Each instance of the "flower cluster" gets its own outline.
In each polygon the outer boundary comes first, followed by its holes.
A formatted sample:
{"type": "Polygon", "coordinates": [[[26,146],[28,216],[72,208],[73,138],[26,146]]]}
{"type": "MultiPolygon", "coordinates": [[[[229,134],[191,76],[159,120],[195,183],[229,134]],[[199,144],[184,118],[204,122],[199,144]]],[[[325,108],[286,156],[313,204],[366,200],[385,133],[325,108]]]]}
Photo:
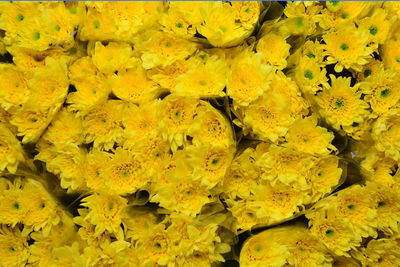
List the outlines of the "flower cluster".
{"type": "Polygon", "coordinates": [[[0,2],[0,256],[0,266],[213,266],[227,260],[239,262],[241,266],[400,266],[400,206],[399,167],[400,156],[400,5],[393,2],[314,2],[202,1],[198,2],[158,1],[121,2],[117,1],[79,2],[0,2]],[[243,243],[243,237],[249,234],[250,238],[243,243]]]}

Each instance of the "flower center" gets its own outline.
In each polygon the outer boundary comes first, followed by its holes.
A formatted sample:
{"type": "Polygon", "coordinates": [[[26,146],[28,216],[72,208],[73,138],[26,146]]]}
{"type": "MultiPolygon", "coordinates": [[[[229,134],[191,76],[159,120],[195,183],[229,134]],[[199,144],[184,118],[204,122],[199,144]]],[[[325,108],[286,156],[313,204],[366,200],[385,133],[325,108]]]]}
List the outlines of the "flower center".
{"type": "Polygon", "coordinates": [[[307,52],[306,56],[309,58],[315,58],[316,57],[315,54],[310,51],[308,52],[307,52]]]}
{"type": "Polygon", "coordinates": [[[370,69],[366,69],[363,74],[365,78],[366,78],[371,75],[371,70],[370,69]]]}
{"type": "Polygon", "coordinates": [[[339,16],[343,19],[347,19],[349,16],[349,14],[345,12],[344,12],[339,16]]]}
{"type": "Polygon", "coordinates": [[[335,109],[341,109],[344,105],[344,103],[342,99],[337,99],[335,103],[335,109]]]}
{"type": "Polygon", "coordinates": [[[334,230],[330,229],[328,229],[328,231],[327,229],[325,233],[326,235],[326,236],[330,238],[334,236],[334,230]]]}
{"type": "Polygon", "coordinates": [[[255,248],[256,253],[257,252],[261,252],[262,250],[262,246],[261,245],[257,245],[255,248]]]}
{"type": "Polygon", "coordinates": [[[379,202],[378,203],[378,207],[381,207],[385,206],[385,202],[381,201],[379,202]]]}
{"type": "Polygon", "coordinates": [[[390,89],[385,89],[381,91],[380,94],[382,98],[387,98],[390,94],[390,89]]]}
{"type": "Polygon", "coordinates": [[[304,26],[303,17],[296,17],[294,21],[296,26],[297,27],[299,28],[304,26]]]}
{"type": "Polygon", "coordinates": [[[161,250],[162,247],[160,243],[158,242],[154,244],[154,246],[157,250],[161,250]]]}
{"type": "Polygon", "coordinates": [[[36,41],[40,39],[40,33],[39,32],[35,32],[33,35],[33,39],[36,41]]]}
{"type": "Polygon", "coordinates": [[[15,248],[13,247],[9,247],[8,251],[9,249],[9,253],[10,251],[11,253],[15,252],[15,248]]]}
{"type": "Polygon", "coordinates": [[[12,207],[14,208],[12,209],[19,210],[19,204],[18,203],[14,203],[12,207]]]}
{"type": "Polygon", "coordinates": [[[343,51],[347,51],[349,48],[349,46],[347,44],[343,43],[340,45],[340,47],[343,51]]]}
{"type": "Polygon", "coordinates": [[[17,19],[18,22],[20,22],[24,20],[24,16],[22,14],[18,14],[16,19],[17,19]]]}
{"type": "Polygon", "coordinates": [[[95,29],[99,29],[100,27],[100,22],[96,20],[96,21],[93,22],[93,26],[95,29]]]}
{"type": "Polygon", "coordinates": [[[310,70],[306,70],[304,73],[304,77],[310,80],[314,79],[313,78],[313,74],[310,70]]]}
{"type": "Polygon", "coordinates": [[[183,28],[183,27],[182,23],[178,23],[174,25],[178,28],[183,28]]]}
{"type": "Polygon", "coordinates": [[[369,28],[369,30],[370,34],[374,36],[378,33],[378,29],[375,25],[371,25],[369,28]]]}
{"type": "Polygon", "coordinates": [[[41,203],[40,205],[40,209],[43,210],[45,207],[45,203],[41,203]]]}
{"type": "Polygon", "coordinates": [[[352,211],[356,210],[355,209],[355,206],[352,204],[351,204],[347,206],[348,209],[352,211]]]}

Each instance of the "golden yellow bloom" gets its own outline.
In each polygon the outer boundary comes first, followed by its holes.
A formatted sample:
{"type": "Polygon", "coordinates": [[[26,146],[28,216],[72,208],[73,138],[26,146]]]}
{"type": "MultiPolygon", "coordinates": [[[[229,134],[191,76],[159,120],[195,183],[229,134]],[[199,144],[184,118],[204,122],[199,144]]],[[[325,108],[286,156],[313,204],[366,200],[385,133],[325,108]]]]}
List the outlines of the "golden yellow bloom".
{"type": "Polygon", "coordinates": [[[398,249],[399,245],[400,245],[398,240],[394,240],[385,238],[374,240],[369,241],[367,247],[362,249],[362,256],[361,261],[364,266],[396,266],[400,265],[400,253],[398,249]]]}
{"type": "Polygon", "coordinates": [[[5,64],[3,62],[0,66],[0,103],[3,108],[9,112],[13,112],[20,104],[24,104],[27,100],[31,92],[27,85],[25,78],[23,73],[18,70],[14,65],[10,64],[5,64]]]}
{"type": "Polygon", "coordinates": [[[290,46],[283,37],[275,33],[271,32],[259,38],[256,48],[258,53],[262,53],[267,64],[271,65],[277,69],[280,70],[284,69],[287,65],[286,59],[290,54],[289,52],[290,46]]]}
{"type": "Polygon", "coordinates": [[[325,49],[328,56],[327,60],[327,64],[336,63],[335,68],[335,72],[341,72],[345,68],[351,68],[357,71],[361,71],[362,67],[361,66],[368,63],[367,59],[370,58],[373,51],[372,48],[367,46],[368,36],[364,31],[357,29],[353,23],[348,23],[343,26],[338,28],[337,31],[331,32],[324,35],[323,38],[326,44],[325,49]]]}
{"type": "Polygon", "coordinates": [[[0,174],[6,170],[11,173],[15,173],[19,164],[25,161],[25,157],[23,149],[20,143],[16,138],[14,134],[7,128],[7,125],[0,121],[0,174]]]}
{"type": "Polygon", "coordinates": [[[104,243],[109,242],[111,239],[111,235],[106,229],[102,234],[98,235],[96,232],[96,225],[94,225],[88,220],[86,218],[90,211],[89,210],[85,208],[86,209],[78,209],[79,216],[74,217],[73,220],[74,223],[80,226],[78,233],[81,239],[85,241],[87,246],[99,246],[104,243]]]}
{"type": "Polygon", "coordinates": [[[293,123],[289,129],[285,138],[288,141],[287,146],[295,149],[301,152],[312,154],[325,155],[329,154],[332,151],[336,151],[336,149],[331,143],[335,136],[325,128],[317,126],[317,118],[312,116],[300,119],[293,123]]]}
{"type": "Polygon", "coordinates": [[[120,71],[130,67],[131,62],[130,61],[132,54],[132,49],[130,45],[125,43],[120,43],[110,42],[107,46],[103,46],[102,42],[96,42],[93,55],[92,54],[92,59],[95,66],[102,72],[106,74],[110,74],[116,71],[120,71]]]}
{"type": "Polygon", "coordinates": [[[386,68],[392,68],[396,70],[398,72],[400,72],[400,40],[398,39],[394,39],[386,41],[382,48],[382,59],[384,63],[386,68]]]}
{"type": "Polygon", "coordinates": [[[316,60],[314,58],[310,59],[306,56],[301,58],[299,63],[296,67],[294,77],[295,80],[300,89],[304,92],[309,92],[313,94],[322,89],[320,85],[327,82],[326,72],[325,68],[321,68],[320,66],[316,64],[316,60]]]}
{"type": "Polygon", "coordinates": [[[361,123],[368,114],[367,107],[368,109],[368,104],[361,100],[361,92],[357,91],[360,85],[350,86],[351,79],[342,77],[335,78],[333,75],[330,75],[332,85],[324,84],[324,91],[318,94],[316,100],[320,108],[319,112],[324,116],[328,123],[330,123],[335,129],[340,129],[340,126],[348,126],[354,123],[361,123]]]}
{"type": "Polygon", "coordinates": [[[145,171],[143,168],[142,163],[135,154],[132,153],[119,147],[115,151],[115,152],[105,169],[103,178],[111,191],[117,194],[125,194],[137,192],[136,191],[141,188],[144,187],[149,180],[145,175],[145,171]]]}
{"type": "Polygon", "coordinates": [[[366,32],[367,36],[368,34],[369,43],[373,43],[376,47],[380,44],[382,44],[386,41],[390,28],[390,22],[387,18],[387,14],[384,9],[376,8],[371,16],[361,19],[358,25],[360,30],[366,32]]]}
{"type": "Polygon", "coordinates": [[[29,208],[23,205],[24,201],[23,202],[24,192],[20,189],[16,188],[12,188],[5,191],[0,196],[0,200],[2,204],[0,207],[0,224],[8,224],[14,226],[18,223],[23,221],[29,208]]]}
{"type": "Polygon", "coordinates": [[[324,59],[323,46],[318,40],[314,41],[315,42],[308,40],[310,41],[306,41],[302,47],[302,56],[311,60],[313,60],[321,66],[325,66],[326,63],[322,60],[324,59]]]}
{"type": "Polygon", "coordinates": [[[97,193],[83,199],[81,205],[89,209],[89,213],[85,216],[84,220],[88,220],[92,224],[96,226],[95,231],[95,236],[99,236],[107,230],[110,233],[114,234],[118,240],[123,240],[124,236],[121,226],[123,211],[127,206],[127,200],[117,195],[112,195],[104,193],[100,194],[97,193]]]}
{"type": "Polygon", "coordinates": [[[153,230],[157,225],[158,221],[158,217],[154,212],[149,209],[137,207],[131,207],[126,210],[127,217],[123,219],[123,223],[126,228],[126,233],[125,240],[130,239],[131,243],[137,244],[141,243],[151,234],[153,230]]]}
{"type": "Polygon", "coordinates": [[[5,226],[2,226],[0,230],[0,251],[1,249],[0,265],[13,267],[22,266],[26,264],[29,256],[29,248],[27,241],[27,237],[21,235],[21,233],[17,228],[13,229],[9,229],[5,226]]]}
{"type": "Polygon", "coordinates": [[[158,66],[149,70],[148,69],[148,74],[151,79],[156,82],[162,87],[165,88],[170,89],[174,88],[177,84],[177,77],[184,74],[189,70],[188,65],[188,61],[184,60],[178,60],[167,66],[166,67],[158,66]]]}
{"type": "Polygon", "coordinates": [[[379,152],[384,152],[385,156],[393,159],[397,161],[400,159],[400,147],[398,141],[400,134],[400,115],[399,110],[394,109],[387,112],[376,120],[373,126],[372,133],[372,137],[375,141],[375,147],[379,152]]]}
{"type": "Polygon", "coordinates": [[[375,75],[383,65],[383,62],[375,59],[372,59],[368,64],[364,65],[362,71],[359,73],[357,73],[357,82],[360,82],[366,80],[367,78],[375,75]]]}
{"type": "Polygon", "coordinates": [[[236,57],[232,63],[230,74],[228,75],[227,86],[227,93],[238,105],[247,106],[252,102],[256,100],[269,89],[273,72],[271,66],[269,66],[264,62],[263,55],[246,50],[244,50],[241,54],[236,57]]]}
{"type": "Polygon", "coordinates": [[[362,89],[364,94],[366,94],[365,99],[370,105],[373,111],[379,115],[383,114],[393,107],[397,105],[400,99],[400,87],[399,83],[400,79],[400,74],[391,69],[385,70],[381,64],[379,69],[373,74],[366,78],[362,89]]]}

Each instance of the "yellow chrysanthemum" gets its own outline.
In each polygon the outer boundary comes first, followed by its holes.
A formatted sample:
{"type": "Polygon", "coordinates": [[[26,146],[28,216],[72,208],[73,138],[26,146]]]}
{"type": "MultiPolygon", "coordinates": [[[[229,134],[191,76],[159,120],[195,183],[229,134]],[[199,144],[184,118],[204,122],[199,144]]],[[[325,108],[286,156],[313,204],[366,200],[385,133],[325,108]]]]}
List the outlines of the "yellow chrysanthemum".
{"type": "Polygon", "coordinates": [[[308,40],[310,41],[306,41],[302,47],[302,56],[311,60],[314,60],[320,66],[324,66],[326,63],[322,60],[324,59],[323,46],[318,40],[314,41],[315,42],[308,40]]]}
{"type": "Polygon", "coordinates": [[[107,230],[110,233],[115,234],[115,237],[119,240],[123,240],[124,237],[123,230],[121,227],[122,218],[124,209],[127,207],[127,200],[117,195],[112,195],[104,193],[100,194],[97,193],[83,199],[81,205],[89,209],[89,213],[85,216],[84,220],[88,220],[91,224],[96,225],[95,232],[95,236],[99,236],[107,230]]]}
{"type": "Polygon", "coordinates": [[[130,66],[131,62],[130,60],[132,55],[132,49],[130,45],[126,43],[120,43],[110,42],[106,47],[100,42],[96,42],[95,45],[92,57],[93,64],[102,72],[106,74],[110,74],[116,71],[120,71],[125,69],[130,66]]]}
{"type": "Polygon", "coordinates": [[[306,117],[306,118],[297,120],[295,123],[293,123],[289,129],[285,138],[288,141],[287,146],[295,149],[301,152],[312,154],[324,155],[328,154],[332,151],[335,151],[336,149],[331,143],[335,136],[325,128],[317,126],[317,117],[306,117]]]}
{"type": "Polygon", "coordinates": [[[116,150],[111,160],[106,167],[103,175],[110,190],[118,194],[126,194],[135,192],[139,189],[145,186],[149,181],[145,175],[145,171],[140,160],[138,159],[136,155],[130,152],[119,147],[116,150]]]}
{"type": "Polygon", "coordinates": [[[188,60],[187,65],[189,69],[187,72],[177,77],[176,81],[177,83],[175,87],[171,88],[171,92],[177,95],[200,97],[221,97],[225,95],[223,89],[225,88],[227,72],[227,67],[225,62],[216,56],[210,56],[204,53],[201,53],[188,60]]]}
{"type": "Polygon", "coordinates": [[[0,196],[0,200],[2,204],[0,206],[0,223],[5,224],[9,224],[14,226],[18,223],[22,222],[26,215],[28,211],[28,207],[23,205],[24,201],[23,200],[24,194],[22,190],[17,188],[13,188],[5,191],[0,196]]]}
{"type": "Polygon", "coordinates": [[[148,31],[138,36],[134,41],[135,48],[141,55],[142,65],[144,69],[150,69],[159,66],[165,67],[173,63],[178,60],[182,60],[193,54],[197,49],[198,45],[192,42],[183,39],[177,38],[175,36],[160,32],[156,31],[148,31]]]}
{"type": "Polygon", "coordinates": [[[365,80],[370,77],[375,75],[383,65],[383,62],[379,60],[373,59],[368,64],[364,65],[362,71],[358,73],[357,74],[357,82],[361,82],[365,80]]]}
{"type": "Polygon", "coordinates": [[[263,215],[258,215],[259,206],[255,206],[252,201],[240,200],[224,199],[228,206],[228,210],[232,213],[233,217],[235,218],[234,229],[236,229],[240,232],[250,230],[255,226],[266,223],[270,219],[263,215]]]}
{"type": "Polygon", "coordinates": [[[325,90],[319,93],[316,100],[320,108],[319,113],[335,128],[340,130],[340,126],[349,126],[355,122],[360,124],[368,114],[367,107],[368,109],[368,104],[361,100],[361,92],[357,91],[360,85],[350,86],[351,79],[342,77],[335,78],[333,75],[330,75],[332,85],[324,84],[325,90]]]}
{"type": "Polygon", "coordinates": [[[169,89],[175,88],[178,82],[177,81],[177,77],[178,77],[186,73],[189,69],[188,65],[188,61],[184,60],[178,60],[176,61],[170,65],[166,66],[167,67],[158,66],[149,70],[148,69],[148,74],[151,79],[159,84],[161,87],[169,89]]]}
{"type": "Polygon", "coordinates": [[[258,53],[262,53],[266,62],[274,67],[279,70],[286,68],[287,64],[286,58],[290,55],[289,50],[290,46],[283,37],[275,33],[271,32],[259,38],[256,48],[258,53]]]}
{"type": "Polygon", "coordinates": [[[145,71],[141,65],[140,59],[131,64],[133,65],[127,70],[120,70],[117,74],[113,74],[108,78],[113,93],[120,99],[138,104],[140,103],[149,101],[155,98],[160,91],[160,89],[157,84],[148,78],[145,71]]]}
{"type": "Polygon", "coordinates": [[[373,111],[379,115],[383,114],[388,111],[392,107],[397,105],[400,99],[400,87],[399,83],[400,79],[400,74],[390,69],[386,71],[381,64],[379,69],[372,75],[365,79],[365,85],[362,86],[363,92],[366,95],[364,99],[369,103],[373,111]]]}
{"type": "Polygon", "coordinates": [[[232,63],[230,74],[228,75],[227,86],[227,94],[239,105],[247,106],[258,98],[268,90],[270,86],[273,71],[271,66],[269,66],[264,62],[263,55],[246,50],[236,57],[232,63]]]}
{"type": "Polygon", "coordinates": [[[98,246],[111,240],[111,234],[106,230],[102,233],[99,236],[96,232],[96,225],[94,225],[88,220],[86,218],[90,211],[87,209],[78,209],[79,216],[74,217],[73,220],[74,223],[80,226],[79,231],[78,229],[78,234],[83,241],[85,241],[87,246],[98,246]]]}
{"type": "Polygon", "coordinates": [[[9,112],[13,112],[20,104],[24,104],[27,100],[31,92],[27,85],[27,83],[23,73],[16,68],[15,65],[2,63],[0,66],[0,103],[3,108],[9,112]]]}
{"type": "Polygon", "coordinates": [[[13,133],[8,129],[6,124],[0,122],[0,174],[6,170],[11,173],[15,173],[20,163],[25,161],[24,151],[20,143],[13,133]]]}
{"type": "Polygon", "coordinates": [[[21,235],[21,232],[17,229],[9,229],[4,225],[0,230],[0,251],[1,249],[0,265],[10,267],[24,266],[27,262],[29,255],[29,248],[27,241],[27,237],[21,235]]]}
{"type": "Polygon", "coordinates": [[[84,138],[85,143],[89,143],[94,142],[94,147],[104,147],[105,149],[109,149],[113,148],[114,144],[122,142],[123,132],[122,120],[124,105],[126,104],[122,101],[114,100],[109,100],[103,105],[99,106],[92,110],[84,117],[83,122],[83,131],[85,139],[84,138]]]}
{"type": "Polygon", "coordinates": [[[372,137],[375,141],[375,147],[379,152],[384,152],[385,156],[393,159],[397,161],[400,159],[400,145],[398,142],[400,135],[400,115],[399,110],[395,109],[387,112],[383,115],[378,118],[373,125],[372,133],[372,137]]]}
{"type": "Polygon", "coordinates": [[[382,54],[381,52],[383,62],[384,62],[386,68],[392,68],[398,72],[399,74],[400,70],[400,40],[398,39],[394,39],[386,41],[382,48],[382,54]]]}
{"type": "Polygon", "coordinates": [[[316,64],[316,59],[310,59],[306,56],[301,58],[299,63],[296,67],[295,71],[294,78],[297,84],[302,91],[306,93],[313,93],[313,94],[322,89],[320,85],[327,82],[326,72],[325,68],[321,68],[320,66],[316,64]]]}
{"type": "Polygon", "coordinates": [[[265,231],[261,233],[253,236],[248,239],[244,244],[241,250],[240,255],[240,266],[246,267],[261,266],[268,266],[275,267],[282,266],[286,264],[290,254],[289,249],[285,246],[281,246],[277,241],[273,239],[273,231],[265,231]]]}
{"type": "Polygon", "coordinates": [[[335,72],[341,72],[345,68],[351,68],[357,71],[361,71],[361,66],[368,63],[367,59],[370,58],[373,51],[372,48],[367,46],[368,36],[365,32],[357,29],[353,23],[350,23],[337,29],[337,31],[331,32],[324,35],[323,38],[326,44],[325,49],[328,56],[327,61],[328,64],[336,63],[335,68],[335,72]]]}
{"type": "Polygon", "coordinates": [[[394,240],[385,238],[382,238],[377,240],[372,240],[368,242],[367,247],[362,249],[363,256],[361,260],[363,266],[396,266],[400,266],[400,253],[398,249],[399,245],[400,245],[398,240],[394,240]]]}
{"type": "Polygon", "coordinates": [[[372,43],[376,46],[385,42],[389,32],[390,28],[390,21],[386,17],[387,15],[384,9],[376,8],[371,16],[366,17],[360,20],[358,24],[360,30],[366,32],[370,43],[372,43]]]}
{"type": "Polygon", "coordinates": [[[153,230],[156,226],[158,222],[158,218],[156,214],[149,209],[143,208],[132,207],[126,210],[127,215],[123,222],[126,229],[126,233],[125,240],[130,239],[131,243],[137,244],[141,243],[151,234],[153,230]]]}

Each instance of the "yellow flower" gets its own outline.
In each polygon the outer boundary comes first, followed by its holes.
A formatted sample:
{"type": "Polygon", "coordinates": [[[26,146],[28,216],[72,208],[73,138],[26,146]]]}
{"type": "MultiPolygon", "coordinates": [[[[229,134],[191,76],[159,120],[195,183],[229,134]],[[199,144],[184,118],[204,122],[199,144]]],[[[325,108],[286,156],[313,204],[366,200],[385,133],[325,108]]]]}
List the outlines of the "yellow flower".
{"type": "Polygon", "coordinates": [[[177,81],[177,77],[178,77],[186,73],[189,69],[188,65],[188,61],[184,60],[178,60],[167,66],[166,67],[158,66],[149,70],[148,69],[148,74],[151,79],[159,84],[161,87],[169,89],[175,88],[178,82],[177,81]]]}
{"type": "Polygon", "coordinates": [[[201,106],[197,109],[197,115],[194,119],[188,130],[188,134],[193,138],[192,143],[197,146],[207,145],[216,145],[226,147],[231,147],[234,143],[232,126],[230,124],[229,120],[207,102],[201,102],[201,106]]]}
{"type": "Polygon", "coordinates": [[[286,58],[290,55],[289,50],[290,46],[283,37],[273,32],[270,32],[263,36],[259,39],[256,47],[257,53],[261,53],[264,57],[265,62],[270,65],[279,70],[286,68],[287,64],[286,58]]]}
{"type": "Polygon", "coordinates": [[[196,56],[191,58],[187,62],[187,66],[189,70],[185,73],[177,77],[176,82],[177,82],[175,87],[171,88],[171,92],[178,95],[197,97],[221,97],[225,95],[223,91],[226,83],[227,69],[226,63],[215,55],[211,56],[204,53],[201,53],[196,56]],[[203,56],[205,60],[202,60],[203,56]]]}
{"type": "Polygon", "coordinates": [[[124,209],[127,207],[127,200],[117,195],[112,195],[105,193],[97,193],[83,199],[81,205],[89,209],[89,213],[85,216],[84,220],[88,220],[91,224],[96,226],[95,231],[95,236],[99,236],[107,230],[110,233],[115,235],[118,240],[123,240],[124,236],[123,230],[121,227],[122,218],[124,209]]]}
{"type": "Polygon", "coordinates": [[[227,150],[226,148],[217,146],[213,147],[201,147],[191,146],[187,147],[188,155],[191,165],[193,169],[193,179],[199,179],[202,185],[206,186],[208,188],[212,188],[218,184],[221,183],[225,175],[226,171],[230,164],[233,155],[233,151],[227,150]]]}
{"type": "MultiPolygon", "coordinates": [[[[128,249],[130,245],[127,241],[119,240],[117,241],[109,241],[102,243],[99,247],[91,246],[86,247],[81,255],[80,259],[81,263],[76,265],[85,266],[128,266],[128,249]]],[[[66,266],[71,266],[70,264],[66,266]]]]}
{"type": "MultiPolygon", "coordinates": [[[[180,37],[186,38],[188,39],[192,37],[196,34],[196,23],[197,17],[193,18],[191,13],[195,12],[184,12],[184,10],[181,10],[180,3],[176,4],[168,3],[170,4],[168,9],[166,13],[161,14],[160,23],[162,26],[162,30],[168,33],[174,34],[180,37]]],[[[199,5],[204,4],[203,2],[199,5]]],[[[200,10],[198,8],[198,13],[200,10]]]]}
{"type": "Polygon", "coordinates": [[[109,149],[113,148],[114,144],[122,142],[123,134],[123,130],[122,121],[123,111],[125,103],[123,101],[115,100],[110,100],[105,103],[93,109],[84,117],[83,122],[84,133],[85,139],[85,143],[89,143],[94,142],[94,147],[98,147],[102,148],[109,149]]]}
{"type": "Polygon", "coordinates": [[[123,223],[126,228],[126,233],[125,240],[130,240],[132,244],[138,244],[143,242],[146,238],[152,234],[153,229],[157,226],[158,222],[158,218],[156,214],[152,211],[150,209],[146,209],[146,207],[131,207],[126,211],[127,215],[125,219],[124,217],[123,223]]]}
{"type": "Polygon", "coordinates": [[[326,64],[323,60],[324,59],[323,46],[318,40],[314,41],[314,42],[309,40],[304,43],[302,47],[302,57],[307,58],[311,60],[313,60],[322,67],[326,64]]]}
{"type": "Polygon", "coordinates": [[[79,216],[74,217],[73,220],[74,223],[80,226],[78,233],[81,239],[85,241],[87,246],[99,246],[111,240],[111,235],[107,230],[103,233],[99,235],[96,232],[96,225],[90,224],[92,223],[88,220],[86,218],[90,211],[87,209],[78,209],[79,216]]]}
{"type": "Polygon", "coordinates": [[[400,114],[398,109],[394,109],[387,112],[383,115],[378,118],[373,125],[372,132],[372,137],[375,142],[375,148],[379,151],[384,153],[386,157],[391,158],[397,161],[400,159],[400,145],[397,141],[400,135],[400,114]]]}
{"type": "Polygon", "coordinates": [[[13,112],[20,104],[24,104],[27,100],[31,92],[27,85],[23,72],[19,71],[14,65],[10,64],[6,64],[2,63],[0,66],[0,104],[6,111],[13,112]]]}
{"type": "Polygon", "coordinates": [[[385,43],[382,47],[382,51],[381,56],[383,61],[386,68],[391,68],[395,69],[399,74],[400,70],[400,39],[393,39],[385,42],[385,43]]]}
{"type": "Polygon", "coordinates": [[[335,72],[341,72],[345,68],[351,68],[357,71],[361,71],[363,65],[367,64],[368,60],[371,56],[373,49],[367,46],[368,36],[365,32],[360,30],[355,27],[354,23],[348,23],[334,31],[323,35],[323,39],[326,44],[325,49],[328,56],[327,60],[327,64],[331,64],[336,63],[335,68],[335,72]]]}
{"type": "Polygon", "coordinates": [[[297,84],[302,91],[306,93],[315,93],[321,89],[320,85],[327,82],[326,72],[325,68],[321,68],[320,66],[316,64],[316,59],[310,59],[306,56],[301,58],[300,61],[296,67],[295,71],[294,78],[297,84]]]}
{"type": "Polygon", "coordinates": [[[263,59],[263,55],[246,50],[244,50],[241,54],[236,57],[232,63],[230,72],[228,76],[227,85],[227,93],[238,105],[247,106],[252,102],[256,100],[269,89],[273,72],[272,67],[266,64],[263,59]]]}
{"type": "Polygon", "coordinates": [[[166,97],[162,100],[161,105],[157,113],[157,117],[159,118],[159,129],[162,134],[164,139],[170,142],[172,150],[175,151],[177,147],[185,145],[186,141],[186,137],[188,129],[192,123],[194,118],[199,101],[196,99],[188,97],[181,97],[171,94],[166,97]]]}
{"type": "Polygon", "coordinates": [[[139,189],[145,186],[148,181],[145,175],[145,170],[143,169],[142,162],[138,159],[136,155],[119,147],[115,150],[115,154],[113,155],[111,160],[105,168],[104,175],[104,179],[108,186],[111,191],[117,194],[123,194],[134,193],[139,189]]]}
{"type": "Polygon", "coordinates": [[[21,189],[17,188],[12,188],[5,191],[0,195],[0,200],[2,204],[0,207],[0,224],[9,224],[13,226],[23,221],[28,211],[28,207],[23,205],[24,201],[24,193],[21,189]]]}
{"type": "Polygon", "coordinates": [[[358,247],[361,242],[361,236],[354,232],[350,225],[343,224],[341,218],[337,217],[333,214],[326,217],[323,213],[318,213],[313,219],[309,221],[310,229],[311,233],[330,250],[334,252],[336,255],[343,256],[348,256],[348,252],[352,249],[358,247]]]}
{"type": "Polygon", "coordinates": [[[6,170],[11,173],[16,173],[19,163],[24,162],[25,160],[25,154],[22,147],[20,143],[16,138],[14,133],[13,133],[8,129],[6,124],[0,122],[0,173],[2,173],[6,170]]]}
{"type": "Polygon", "coordinates": [[[387,14],[384,9],[376,8],[371,16],[366,17],[360,20],[358,24],[360,30],[366,32],[370,43],[377,47],[379,43],[382,44],[385,42],[389,32],[390,26],[390,21],[386,19],[387,14]]]}
{"type": "Polygon", "coordinates": [[[289,249],[285,246],[279,245],[278,241],[273,239],[274,235],[274,231],[268,231],[268,230],[258,234],[250,237],[244,244],[241,250],[240,255],[240,266],[246,267],[261,266],[268,266],[275,267],[282,266],[286,264],[290,254],[289,249]]]}
{"type": "Polygon", "coordinates": [[[379,68],[376,72],[365,79],[365,82],[362,87],[363,91],[366,95],[364,99],[369,103],[372,109],[375,113],[379,115],[383,114],[398,103],[400,99],[400,86],[398,82],[400,79],[400,74],[390,69],[386,71],[381,64],[379,68]]]}
{"type": "Polygon", "coordinates": [[[130,66],[130,59],[132,55],[132,49],[130,45],[125,43],[121,43],[111,42],[105,47],[101,42],[96,42],[94,50],[92,57],[93,64],[102,72],[106,74],[110,74],[116,71],[120,71],[125,69],[130,66]]]}
{"type": "Polygon", "coordinates": [[[342,169],[338,167],[339,158],[335,156],[324,157],[319,159],[314,166],[310,169],[310,173],[306,180],[311,184],[312,195],[310,203],[316,201],[328,193],[330,193],[334,187],[338,185],[340,181],[342,173],[342,169]]]}
{"type": "Polygon", "coordinates": [[[142,245],[138,248],[138,252],[141,256],[143,260],[141,266],[167,265],[173,263],[175,256],[174,245],[171,240],[167,233],[163,224],[161,224],[154,227],[152,233],[144,240],[142,245]]]}
{"type": "Polygon", "coordinates": [[[225,199],[228,206],[228,210],[230,211],[235,219],[234,229],[240,232],[250,230],[255,226],[260,224],[264,224],[270,219],[264,215],[258,214],[259,206],[254,205],[253,201],[241,200],[225,199]]]}
{"type": "Polygon", "coordinates": [[[361,259],[363,266],[396,266],[400,265],[400,253],[398,249],[399,245],[400,245],[398,240],[394,240],[386,238],[383,238],[375,240],[374,239],[368,242],[367,247],[362,249],[363,256],[361,259]]]}
{"type": "Polygon", "coordinates": [[[146,31],[133,40],[134,44],[135,50],[139,52],[141,56],[140,57],[142,61],[142,65],[144,69],[150,69],[159,66],[165,67],[173,63],[178,60],[182,60],[193,54],[197,49],[198,45],[193,42],[175,37],[175,36],[164,33],[157,31],[146,31]]]}
{"type": "Polygon", "coordinates": [[[21,235],[21,233],[17,228],[13,229],[9,229],[5,226],[0,227],[0,248],[1,252],[0,263],[1,266],[9,266],[11,267],[24,266],[27,262],[29,255],[29,246],[27,242],[27,237],[21,235]]]}
{"type": "Polygon", "coordinates": [[[330,75],[332,85],[324,84],[324,91],[318,94],[316,100],[320,108],[319,112],[324,116],[328,123],[332,125],[335,129],[340,129],[340,126],[349,126],[355,122],[360,124],[368,114],[367,107],[368,109],[368,104],[361,100],[361,92],[358,91],[359,83],[354,86],[350,86],[351,79],[342,77],[335,78],[333,75],[330,75]]]}
{"type": "Polygon", "coordinates": [[[260,172],[258,168],[255,164],[254,155],[254,149],[248,148],[242,152],[234,158],[228,169],[223,182],[224,193],[228,195],[230,198],[235,199],[237,196],[241,198],[245,198],[249,197],[254,190],[257,185],[257,181],[260,175],[260,172]]]}
{"type": "Polygon", "coordinates": [[[232,8],[237,20],[239,20],[242,26],[247,29],[252,29],[254,26],[258,21],[260,12],[262,11],[262,5],[259,4],[261,3],[256,2],[240,1],[236,1],[231,3],[231,8],[232,8]]]}
{"type": "Polygon", "coordinates": [[[317,118],[312,116],[300,119],[293,123],[289,129],[285,138],[288,141],[287,146],[295,149],[301,152],[312,154],[326,155],[332,152],[337,150],[331,143],[334,138],[334,134],[330,132],[325,128],[317,126],[317,118]]]}
{"type": "Polygon", "coordinates": [[[381,67],[379,66],[383,66],[383,62],[379,60],[373,59],[368,64],[364,65],[362,70],[361,72],[357,74],[357,82],[361,82],[367,79],[368,77],[373,76],[378,72],[381,67]]]}
{"type": "Polygon", "coordinates": [[[149,101],[154,99],[160,91],[159,87],[156,83],[149,79],[147,77],[145,70],[143,69],[139,60],[136,60],[129,69],[125,70],[120,70],[117,74],[113,74],[108,78],[113,93],[119,98],[126,101],[132,102],[136,104],[149,101]]]}
{"type": "Polygon", "coordinates": [[[218,47],[230,47],[235,46],[243,42],[244,39],[250,36],[253,31],[259,15],[260,11],[258,6],[248,7],[248,13],[245,17],[236,11],[240,8],[240,4],[232,6],[227,3],[219,2],[208,2],[201,11],[203,22],[197,26],[197,31],[202,35],[207,38],[211,45],[218,47]],[[239,20],[242,18],[244,19],[243,23],[239,20]]]}

